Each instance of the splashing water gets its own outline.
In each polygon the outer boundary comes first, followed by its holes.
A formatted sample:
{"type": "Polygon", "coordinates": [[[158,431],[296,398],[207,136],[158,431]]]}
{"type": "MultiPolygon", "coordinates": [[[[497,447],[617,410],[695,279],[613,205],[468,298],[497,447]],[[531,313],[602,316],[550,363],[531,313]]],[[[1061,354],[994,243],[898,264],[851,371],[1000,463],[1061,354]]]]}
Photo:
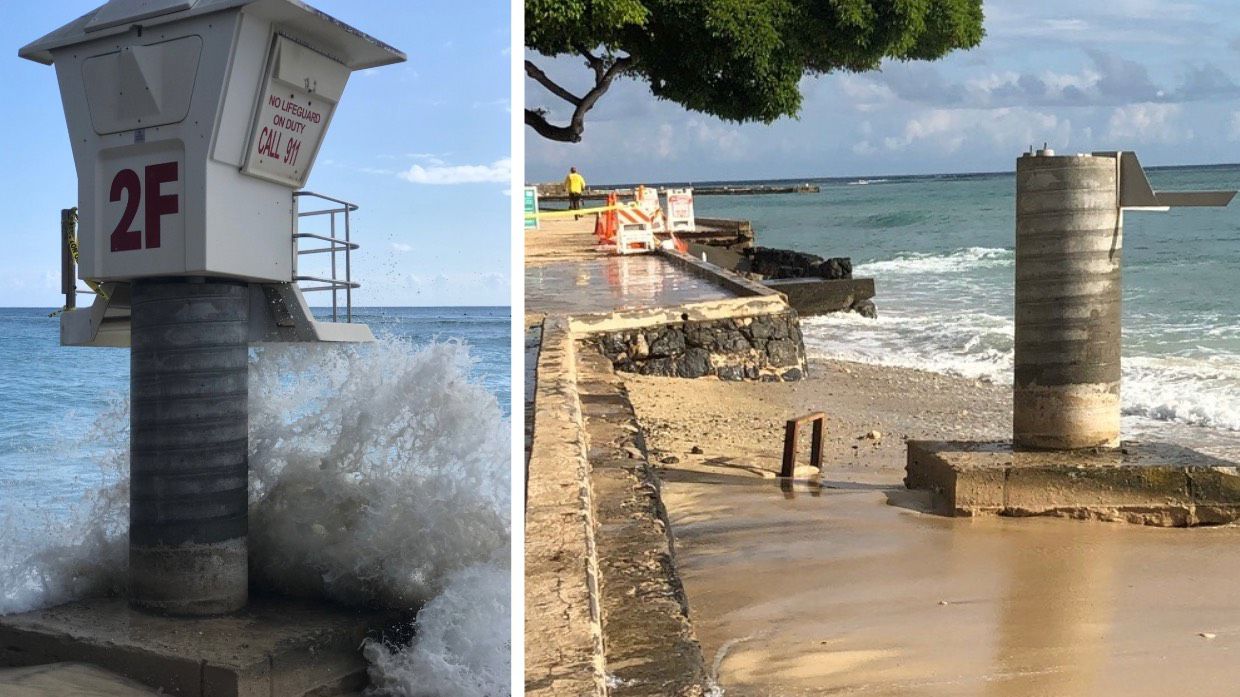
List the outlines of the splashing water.
{"type": "MultiPolygon", "coordinates": [[[[468,378],[472,358],[461,342],[438,342],[416,348],[406,340],[387,338],[366,346],[274,345],[253,351],[250,374],[250,538],[252,583],[261,590],[402,609],[420,606],[411,644],[392,648],[371,642],[365,648],[376,695],[424,695],[444,693],[484,696],[508,694],[509,548],[509,428],[494,396],[468,378]]],[[[103,447],[100,481],[63,517],[29,506],[5,514],[5,530],[21,532],[0,540],[0,614],[25,611],[87,596],[123,592],[128,511],[128,401],[119,397],[100,415],[82,447],[103,447]]]]}
{"type": "Polygon", "coordinates": [[[506,564],[491,563],[471,566],[451,574],[443,590],[419,612],[416,623],[418,632],[411,650],[395,650],[373,641],[366,644],[364,654],[373,667],[371,672],[374,694],[383,696],[434,697],[449,695],[464,697],[494,697],[508,694],[510,643],[509,600],[510,574],[506,564]]]}
{"type": "Polygon", "coordinates": [[[81,439],[82,445],[98,452],[99,480],[85,485],[86,492],[69,510],[67,515],[59,515],[41,503],[27,502],[15,505],[5,501],[0,527],[6,533],[0,540],[0,615],[15,613],[56,605],[83,597],[124,593],[128,548],[127,542],[129,497],[128,474],[128,434],[129,414],[127,397],[113,397],[81,439]]]}

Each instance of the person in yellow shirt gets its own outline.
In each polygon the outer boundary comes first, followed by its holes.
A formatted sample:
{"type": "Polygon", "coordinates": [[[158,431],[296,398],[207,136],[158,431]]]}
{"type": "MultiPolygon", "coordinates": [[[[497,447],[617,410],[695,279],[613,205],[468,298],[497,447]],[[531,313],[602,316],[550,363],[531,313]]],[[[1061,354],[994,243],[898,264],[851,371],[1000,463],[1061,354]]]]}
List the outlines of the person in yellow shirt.
{"type": "Polygon", "coordinates": [[[586,183],[584,179],[577,171],[575,167],[570,167],[570,171],[564,182],[565,189],[569,196],[570,210],[579,210],[582,206],[582,196],[586,187],[586,183]]]}

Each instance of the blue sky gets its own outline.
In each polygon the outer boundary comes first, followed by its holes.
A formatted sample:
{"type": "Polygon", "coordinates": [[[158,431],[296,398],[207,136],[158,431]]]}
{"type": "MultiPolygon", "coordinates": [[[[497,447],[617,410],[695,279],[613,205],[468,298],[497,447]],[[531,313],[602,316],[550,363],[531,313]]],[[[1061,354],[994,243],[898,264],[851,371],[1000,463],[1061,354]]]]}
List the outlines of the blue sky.
{"type": "MultiPolygon", "coordinates": [[[[363,245],[354,258],[353,276],[364,285],[354,296],[358,305],[508,305],[510,293],[510,109],[510,4],[506,1],[312,0],[311,4],[405,51],[409,62],[353,75],[326,138],[307,188],[358,203],[353,237],[363,245]]],[[[76,205],[76,177],[53,68],[16,58],[18,48],[97,6],[104,0],[61,0],[38,3],[0,1],[0,78],[8,96],[0,113],[0,131],[4,132],[1,176],[6,212],[0,228],[0,306],[59,306],[59,209],[76,205]]]]}
{"type": "MultiPolygon", "coordinates": [[[[979,48],[932,63],[891,63],[876,73],[831,75],[803,80],[804,106],[799,119],[738,126],[653,99],[645,85],[628,80],[613,86],[587,118],[582,144],[552,144],[526,129],[526,181],[558,181],[573,164],[592,182],[676,181],[1012,170],[1016,156],[1031,144],[1049,143],[1060,151],[1135,149],[1147,165],[1240,162],[1240,5],[1226,0],[986,0],[986,37],[979,48]]],[[[554,78],[579,90],[589,76],[578,60],[551,59],[529,54],[554,78]]],[[[526,78],[527,106],[547,106],[563,120],[566,112],[541,86],[526,78]]]]}

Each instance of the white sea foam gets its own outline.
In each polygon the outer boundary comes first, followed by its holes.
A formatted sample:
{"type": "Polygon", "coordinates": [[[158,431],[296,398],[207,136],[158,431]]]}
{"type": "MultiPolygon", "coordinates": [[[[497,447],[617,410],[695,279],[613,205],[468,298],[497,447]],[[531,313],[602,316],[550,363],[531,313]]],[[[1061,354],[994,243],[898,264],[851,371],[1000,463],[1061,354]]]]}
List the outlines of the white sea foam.
{"type": "MultiPolygon", "coordinates": [[[[873,321],[851,313],[813,317],[802,320],[807,351],[813,356],[917,369],[1004,384],[1012,382],[1013,358],[1012,319],[984,313],[946,313],[904,314],[896,310],[887,311],[880,303],[880,317],[873,321]]],[[[1124,356],[1122,367],[1121,409],[1126,416],[1240,432],[1240,356],[1222,354],[1209,356],[1124,356]]]]}
{"type": "Polygon", "coordinates": [[[1227,431],[1240,431],[1240,360],[1234,356],[1218,356],[1209,358],[1151,357],[1127,357],[1123,363],[1122,401],[1124,414],[1143,417],[1159,421],[1171,421],[1227,431]]]}
{"type": "Polygon", "coordinates": [[[386,697],[439,697],[446,695],[465,697],[495,697],[508,694],[509,658],[511,651],[509,613],[510,577],[506,561],[465,567],[450,575],[444,589],[419,612],[415,625],[417,630],[411,647],[396,650],[373,641],[367,643],[363,651],[370,662],[374,694],[386,697]]]}
{"type": "Polygon", "coordinates": [[[874,320],[852,313],[842,313],[806,318],[803,322],[803,333],[807,351],[812,356],[918,369],[969,378],[999,382],[1010,381],[1012,341],[1012,319],[977,312],[951,321],[942,315],[899,315],[880,306],[880,316],[874,320]]]}
{"type": "MultiPolygon", "coordinates": [[[[470,360],[466,347],[451,341],[417,348],[402,340],[387,339],[365,346],[280,346],[261,349],[251,365],[251,567],[256,583],[268,589],[353,603],[375,603],[399,609],[425,603],[417,618],[413,644],[407,647],[368,647],[374,681],[384,695],[429,694],[412,689],[426,675],[474,690],[454,694],[508,695],[509,656],[492,633],[508,625],[508,428],[494,396],[468,378],[470,360]]],[[[127,408],[120,399],[99,420],[83,447],[107,446],[103,468],[111,473],[60,521],[37,510],[7,511],[6,530],[31,530],[0,540],[0,612],[11,613],[123,589],[127,511],[127,408]],[[36,530],[9,522],[32,515],[46,515],[50,525],[36,530]]]]}
{"type": "Polygon", "coordinates": [[[874,261],[857,265],[854,272],[858,276],[879,276],[887,274],[930,274],[963,271],[973,269],[991,267],[1002,267],[1014,265],[1014,252],[1010,249],[979,247],[971,247],[946,254],[914,253],[901,255],[894,259],[874,261]]]}

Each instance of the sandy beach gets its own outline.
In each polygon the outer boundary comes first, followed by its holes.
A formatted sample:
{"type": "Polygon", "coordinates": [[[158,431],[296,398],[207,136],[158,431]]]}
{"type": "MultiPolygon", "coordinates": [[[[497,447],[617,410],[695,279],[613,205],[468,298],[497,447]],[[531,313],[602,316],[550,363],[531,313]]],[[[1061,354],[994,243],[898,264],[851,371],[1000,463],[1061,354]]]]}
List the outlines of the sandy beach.
{"type": "MultiPolygon", "coordinates": [[[[780,383],[670,380],[625,374],[631,397],[651,441],[655,461],[671,455],[680,459],[680,467],[699,466],[750,477],[756,467],[773,475],[779,471],[785,420],[812,411],[826,411],[827,423],[824,456],[829,478],[897,484],[903,476],[905,439],[962,438],[992,439],[1008,437],[1010,430],[1010,387],[927,372],[841,361],[811,361],[808,380],[780,383]],[[699,456],[690,452],[695,445],[704,451],[699,456]]],[[[803,436],[801,463],[808,463],[808,440],[803,436]]]]}
{"type": "MultiPolygon", "coordinates": [[[[623,376],[661,478],[692,622],[714,676],[727,695],[1098,695],[1234,694],[1235,656],[1240,650],[1240,606],[1229,581],[1240,573],[1240,530],[1233,527],[1183,530],[1054,519],[948,518],[928,514],[925,496],[902,488],[905,438],[1005,438],[1010,432],[1010,387],[918,371],[836,361],[813,361],[808,381],[778,384],[623,376]],[[817,409],[828,414],[822,477],[803,467],[794,486],[781,488],[777,479],[785,419],[817,409]]],[[[800,463],[808,462],[808,443],[803,443],[800,463]]]]}

